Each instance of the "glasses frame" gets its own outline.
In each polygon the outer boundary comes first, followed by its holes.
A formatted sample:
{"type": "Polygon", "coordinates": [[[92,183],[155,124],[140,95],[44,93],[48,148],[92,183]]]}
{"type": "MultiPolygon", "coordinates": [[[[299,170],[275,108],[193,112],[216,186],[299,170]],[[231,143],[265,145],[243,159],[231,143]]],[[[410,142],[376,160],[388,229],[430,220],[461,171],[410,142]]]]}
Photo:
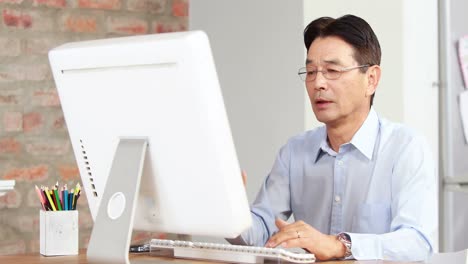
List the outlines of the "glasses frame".
{"type": "Polygon", "coordinates": [[[366,64],[362,65],[354,66],[343,68],[337,70],[338,74],[337,77],[333,77],[333,78],[328,77],[328,71],[326,70],[318,70],[312,71],[316,73],[314,78],[310,80],[307,80],[307,76],[308,70],[307,72],[307,67],[302,67],[298,70],[298,74],[301,80],[306,82],[310,82],[315,80],[317,78],[318,72],[321,72],[325,79],[330,80],[335,80],[339,79],[344,72],[347,72],[356,69],[358,69],[373,66],[370,64],[366,64]]]}

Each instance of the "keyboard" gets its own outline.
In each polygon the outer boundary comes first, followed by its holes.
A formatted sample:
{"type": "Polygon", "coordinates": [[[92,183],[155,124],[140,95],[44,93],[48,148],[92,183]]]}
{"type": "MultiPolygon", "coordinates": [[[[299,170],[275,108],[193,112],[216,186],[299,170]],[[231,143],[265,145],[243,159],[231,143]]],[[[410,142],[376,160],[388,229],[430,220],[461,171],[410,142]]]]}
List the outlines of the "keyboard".
{"type": "Polygon", "coordinates": [[[178,240],[152,239],[150,242],[150,251],[156,251],[159,249],[173,249],[173,253],[175,258],[183,258],[196,259],[238,263],[264,263],[272,260],[278,263],[282,261],[294,263],[315,263],[315,258],[314,254],[304,253],[295,253],[285,249],[247,246],[225,244],[183,241],[178,240]]]}

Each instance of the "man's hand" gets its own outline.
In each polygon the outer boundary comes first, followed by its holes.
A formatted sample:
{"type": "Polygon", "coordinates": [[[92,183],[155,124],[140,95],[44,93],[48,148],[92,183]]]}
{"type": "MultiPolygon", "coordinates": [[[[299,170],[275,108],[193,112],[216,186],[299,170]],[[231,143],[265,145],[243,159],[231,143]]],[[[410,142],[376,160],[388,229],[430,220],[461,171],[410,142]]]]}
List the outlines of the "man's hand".
{"type": "Polygon", "coordinates": [[[276,225],[280,231],[273,236],[266,242],[266,247],[276,247],[280,245],[285,248],[303,248],[311,253],[315,254],[316,258],[320,260],[327,260],[344,257],[346,251],[346,247],[335,236],[323,234],[311,226],[302,221],[298,221],[294,223],[290,224],[280,219],[276,219],[276,225]]]}
{"type": "Polygon", "coordinates": [[[244,186],[245,187],[246,187],[247,181],[247,175],[245,171],[243,170],[242,169],[241,174],[244,186]]]}

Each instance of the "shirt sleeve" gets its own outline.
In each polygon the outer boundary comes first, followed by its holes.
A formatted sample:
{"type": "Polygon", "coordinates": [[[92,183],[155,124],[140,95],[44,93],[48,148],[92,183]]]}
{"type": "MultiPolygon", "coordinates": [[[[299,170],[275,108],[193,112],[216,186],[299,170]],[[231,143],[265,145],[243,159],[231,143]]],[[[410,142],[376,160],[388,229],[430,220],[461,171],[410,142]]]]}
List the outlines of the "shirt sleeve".
{"type": "Polygon", "coordinates": [[[437,176],[432,156],[427,144],[421,139],[413,138],[400,154],[393,167],[392,182],[392,200],[391,205],[392,219],[389,233],[381,234],[365,234],[347,233],[351,236],[353,257],[358,260],[378,259],[404,261],[421,261],[426,259],[432,254],[438,226],[437,208],[437,176]]]}
{"type": "Polygon", "coordinates": [[[290,198],[289,173],[288,165],[290,157],[288,145],[282,148],[277,156],[271,172],[266,178],[256,198],[251,207],[252,225],[249,229],[242,233],[238,239],[232,240],[230,242],[259,246],[264,246],[269,237],[278,231],[274,219],[279,218],[286,220],[291,216],[290,198]]]}

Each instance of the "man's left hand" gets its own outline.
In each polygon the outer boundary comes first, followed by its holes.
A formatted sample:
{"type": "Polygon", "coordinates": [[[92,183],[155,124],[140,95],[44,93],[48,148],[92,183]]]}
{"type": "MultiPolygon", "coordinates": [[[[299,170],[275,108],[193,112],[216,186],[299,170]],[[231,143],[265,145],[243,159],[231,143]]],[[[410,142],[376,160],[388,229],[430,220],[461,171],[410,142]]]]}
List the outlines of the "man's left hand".
{"type": "Polygon", "coordinates": [[[318,260],[329,260],[344,257],[346,250],[345,245],[338,240],[337,236],[323,234],[311,226],[302,221],[298,221],[294,223],[290,224],[280,219],[276,219],[275,223],[279,230],[276,234],[271,237],[266,243],[266,247],[274,247],[281,246],[285,248],[302,248],[314,254],[318,260]]]}

